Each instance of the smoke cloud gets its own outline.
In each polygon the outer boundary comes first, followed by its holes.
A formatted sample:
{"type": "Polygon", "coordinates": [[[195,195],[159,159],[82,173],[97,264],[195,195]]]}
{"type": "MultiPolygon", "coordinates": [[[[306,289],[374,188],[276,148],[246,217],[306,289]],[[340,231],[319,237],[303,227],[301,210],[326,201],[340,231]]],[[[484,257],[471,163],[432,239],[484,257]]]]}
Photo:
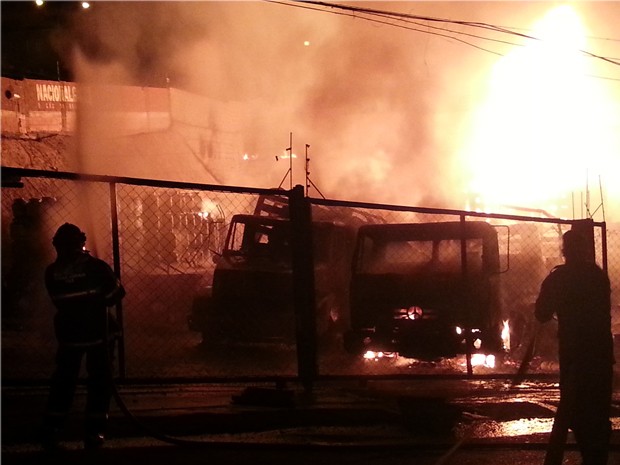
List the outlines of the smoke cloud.
{"type": "MultiPolygon", "coordinates": [[[[242,151],[258,157],[245,168],[228,171],[222,183],[275,188],[288,170],[288,162],[274,158],[284,153],[293,134],[294,184],[305,184],[304,147],[309,144],[310,180],[329,198],[456,208],[464,208],[469,176],[463,165],[461,148],[467,140],[473,112],[485,92],[491,70],[498,57],[526,41],[512,36],[509,44],[482,40],[434,29],[440,27],[471,33],[471,28],[437,23],[398,23],[417,31],[351,16],[320,11],[267,2],[96,2],[93,9],[75,21],[71,33],[81,46],[75,52],[75,69],[80,83],[117,83],[133,85],[167,86],[193,93],[215,102],[235,104],[239,117],[237,128],[242,151]]],[[[547,2],[351,2],[353,6],[526,28],[550,7],[547,2]]],[[[112,136],[122,128],[97,125],[97,114],[89,114],[82,119],[82,157],[91,152],[101,156],[101,130],[112,136]]],[[[600,28],[596,35],[614,37],[613,24],[605,25],[601,20],[613,17],[614,6],[584,1],[583,14],[600,28]]],[[[142,160],[136,160],[146,178],[152,175],[142,160]]],[[[475,34],[492,36],[479,30],[475,34]]]]}

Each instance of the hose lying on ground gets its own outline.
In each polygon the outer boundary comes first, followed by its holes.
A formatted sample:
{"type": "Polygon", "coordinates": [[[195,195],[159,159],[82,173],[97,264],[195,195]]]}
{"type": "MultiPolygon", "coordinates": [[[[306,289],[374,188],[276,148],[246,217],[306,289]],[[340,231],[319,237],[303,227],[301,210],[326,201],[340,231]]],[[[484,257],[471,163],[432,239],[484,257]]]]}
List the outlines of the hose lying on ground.
{"type": "Polygon", "coordinates": [[[148,436],[167,443],[175,445],[189,445],[193,446],[200,445],[208,445],[209,443],[205,441],[193,440],[176,437],[164,434],[154,429],[149,427],[139,420],[129,409],[121,396],[114,378],[114,374],[113,355],[116,344],[117,335],[111,334],[109,326],[109,318],[106,318],[106,338],[108,342],[107,358],[108,378],[114,400],[121,411],[128,418],[144,433],[148,436]]]}
{"type": "MultiPolygon", "coordinates": [[[[527,347],[518,369],[512,379],[510,386],[514,387],[522,383],[528,371],[535,352],[536,345],[542,325],[539,323],[527,347]]],[[[471,428],[468,434],[463,435],[444,455],[439,458],[435,465],[443,465],[447,464],[449,460],[457,451],[461,446],[469,440],[473,433],[473,428],[471,428]]]]}
{"type": "MultiPolygon", "coordinates": [[[[146,435],[157,440],[174,445],[183,446],[203,446],[214,447],[226,444],[226,445],[238,447],[240,443],[225,443],[193,439],[182,438],[162,433],[148,426],[138,419],[127,406],[122,397],[115,382],[112,355],[110,350],[108,358],[108,370],[111,382],[112,394],[118,407],[123,413],[129,419],[146,435]]],[[[530,342],[518,369],[511,382],[511,386],[516,386],[522,382],[526,375],[534,353],[536,343],[540,330],[539,324],[530,342]]],[[[466,434],[461,438],[443,455],[439,459],[435,465],[444,465],[470,438],[473,433],[473,428],[470,434],[466,434]]],[[[322,445],[320,447],[331,447],[322,445]]]]}
{"type": "Polygon", "coordinates": [[[541,329],[542,324],[538,323],[535,331],[528,345],[519,367],[516,373],[511,382],[511,386],[516,386],[522,383],[526,375],[535,352],[536,345],[541,329]]]}

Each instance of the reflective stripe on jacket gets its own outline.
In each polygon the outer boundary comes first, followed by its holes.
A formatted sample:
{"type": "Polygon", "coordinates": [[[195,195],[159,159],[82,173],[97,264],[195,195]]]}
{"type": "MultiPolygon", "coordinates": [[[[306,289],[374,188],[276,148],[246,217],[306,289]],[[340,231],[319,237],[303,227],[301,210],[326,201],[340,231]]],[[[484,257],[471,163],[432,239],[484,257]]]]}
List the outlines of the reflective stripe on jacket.
{"type": "Polygon", "coordinates": [[[54,321],[56,335],[59,343],[66,345],[84,346],[100,343],[107,338],[107,329],[110,325],[107,307],[116,303],[125,295],[124,289],[107,263],[85,252],[70,260],[57,260],[46,268],[45,279],[48,292],[57,309],[54,321]]]}

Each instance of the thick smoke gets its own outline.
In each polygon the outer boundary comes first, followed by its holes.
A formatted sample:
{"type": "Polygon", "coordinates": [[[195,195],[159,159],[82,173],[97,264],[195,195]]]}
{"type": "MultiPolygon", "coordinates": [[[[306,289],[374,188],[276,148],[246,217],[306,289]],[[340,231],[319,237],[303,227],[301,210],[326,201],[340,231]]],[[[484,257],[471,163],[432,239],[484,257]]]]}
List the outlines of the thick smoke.
{"type": "MultiPolygon", "coordinates": [[[[420,32],[347,16],[264,2],[96,2],[87,19],[80,17],[72,32],[81,45],[75,53],[76,74],[82,83],[113,82],[135,85],[172,86],[223,103],[236,103],[241,116],[239,135],[244,152],[259,156],[252,168],[230,171],[222,182],[274,188],[287,171],[288,163],[274,159],[288,147],[290,132],[294,139],[294,184],[304,184],[304,146],[309,144],[310,180],[329,198],[463,208],[467,181],[459,150],[467,136],[469,118],[487,84],[486,79],[498,56],[439,35],[443,32],[425,24],[406,24],[420,32]]],[[[355,2],[351,5],[437,17],[486,22],[504,26],[527,27],[548,8],[544,3],[475,2],[355,2]]],[[[101,131],[112,137],[118,128],[97,123],[97,113],[82,117],[82,156],[99,151],[101,131]]],[[[468,40],[500,54],[510,51],[510,44],[468,40]]],[[[135,162],[144,169],[143,177],[151,176],[143,159],[135,162]]],[[[472,32],[462,27],[440,25],[455,30],[472,32]]]]}

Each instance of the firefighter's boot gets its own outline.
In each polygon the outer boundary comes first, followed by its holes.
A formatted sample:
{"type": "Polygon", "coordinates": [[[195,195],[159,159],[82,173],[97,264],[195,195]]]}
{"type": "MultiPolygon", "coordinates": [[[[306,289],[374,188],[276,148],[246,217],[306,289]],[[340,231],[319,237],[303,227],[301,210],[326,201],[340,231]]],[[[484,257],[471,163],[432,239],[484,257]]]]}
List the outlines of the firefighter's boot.
{"type": "Polygon", "coordinates": [[[40,443],[45,452],[55,452],[61,450],[60,439],[63,428],[65,418],[64,415],[47,414],[44,419],[40,434],[40,443]]]}
{"type": "Polygon", "coordinates": [[[102,447],[105,441],[105,435],[108,417],[107,414],[88,414],[86,419],[84,433],[84,448],[89,450],[98,449],[102,447]]]}

